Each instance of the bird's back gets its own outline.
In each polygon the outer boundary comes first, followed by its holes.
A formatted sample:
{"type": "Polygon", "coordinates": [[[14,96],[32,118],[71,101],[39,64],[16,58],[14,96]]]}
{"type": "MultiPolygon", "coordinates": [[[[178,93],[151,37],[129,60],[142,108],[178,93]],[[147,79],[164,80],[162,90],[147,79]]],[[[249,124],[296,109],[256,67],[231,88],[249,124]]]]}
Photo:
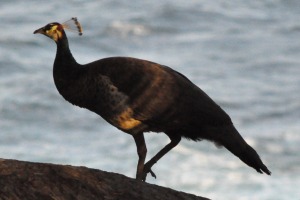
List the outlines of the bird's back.
{"type": "Polygon", "coordinates": [[[230,118],[220,107],[199,88],[184,76],[168,67],[151,62],[133,58],[117,57],[102,59],[86,65],[88,69],[87,77],[93,81],[87,82],[91,88],[98,88],[98,91],[90,92],[90,94],[94,94],[94,99],[87,108],[99,114],[112,124],[125,131],[124,128],[118,126],[115,122],[117,118],[125,112],[140,125],[135,128],[143,128],[143,131],[168,132],[176,130],[182,132],[183,136],[192,139],[203,139],[204,135],[202,135],[204,130],[210,127],[216,127],[231,124],[230,118]]]}

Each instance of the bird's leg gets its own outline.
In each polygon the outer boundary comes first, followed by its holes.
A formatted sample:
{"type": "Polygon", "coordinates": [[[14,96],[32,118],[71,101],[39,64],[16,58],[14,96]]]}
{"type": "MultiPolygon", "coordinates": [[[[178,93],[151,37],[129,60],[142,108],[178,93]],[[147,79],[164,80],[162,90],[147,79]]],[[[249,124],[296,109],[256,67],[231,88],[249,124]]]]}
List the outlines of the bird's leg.
{"type": "Polygon", "coordinates": [[[146,179],[147,173],[149,173],[153,176],[152,177],[156,178],[156,176],[151,169],[152,166],[167,153],[172,149],[180,142],[181,138],[180,136],[172,136],[168,135],[172,141],[168,144],[162,149],[153,157],[144,165],[143,174],[143,181],[147,180],[146,179]]]}
{"type": "Polygon", "coordinates": [[[138,162],[136,175],[136,179],[139,180],[143,180],[144,165],[147,152],[146,144],[145,142],[144,135],[143,133],[139,133],[135,135],[133,135],[133,139],[134,138],[136,144],[138,156],[139,157],[138,162]]]}

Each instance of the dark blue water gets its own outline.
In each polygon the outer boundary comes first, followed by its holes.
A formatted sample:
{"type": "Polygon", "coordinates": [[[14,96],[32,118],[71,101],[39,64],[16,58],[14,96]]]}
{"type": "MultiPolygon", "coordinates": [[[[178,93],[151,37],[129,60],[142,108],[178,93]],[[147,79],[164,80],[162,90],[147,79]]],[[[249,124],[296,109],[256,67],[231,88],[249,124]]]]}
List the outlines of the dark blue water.
{"type": "MultiPolygon", "coordinates": [[[[181,0],[165,1],[91,1],[29,1],[0,1],[0,8],[0,154],[2,158],[76,165],[81,165],[121,173],[134,178],[137,159],[133,138],[112,127],[95,114],[67,103],[57,92],[53,82],[52,69],[56,48],[54,42],[44,36],[32,34],[34,30],[52,21],[64,22],[72,17],[78,17],[84,29],[83,37],[68,31],[70,47],[74,56],[79,63],[85,63],[108,56],[129,56],[151,60],[171,67],[183,73],[204,90],[227,111],[238,129],[247,141],[257,150],[268,167],[273,172],[272,176],[260,175],[232,155],[226,149],[217,149],[212,143],[183,141],[154,167],[158,179],[148,178],[148,182],[216,199],[300,199],[300,125],[299,121],[300,117],[300,1],[290,0],[233,1],[215,0],[185,1],[181,0]]],[[[169,139],[163,134],[148,133],[146,137],[150,159],[169,139]]]]}

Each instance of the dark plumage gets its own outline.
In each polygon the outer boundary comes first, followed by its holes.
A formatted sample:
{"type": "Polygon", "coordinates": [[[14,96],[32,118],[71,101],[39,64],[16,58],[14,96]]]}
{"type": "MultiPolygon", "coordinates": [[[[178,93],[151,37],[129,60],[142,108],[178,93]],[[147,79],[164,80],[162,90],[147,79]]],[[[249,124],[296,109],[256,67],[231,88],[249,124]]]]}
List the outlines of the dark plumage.
{"type": "Polygon", "coordinates": [[[260,173],[271,174],[254,149],[245,142],[233,125],[230,118],[210,97],[183,75],[166,66],[140,59],[125,57],[112,57],[99,60],[83,65],[78,64],[71,54],[63,24],[51,23],[33,32],[43,34],[54,40],[57,45],[57,51],[54,63],[53,73],[55,84],[60,94],[68,101],[73,104],[90,110],[98,114],[115,127],[133,136],[139,157],[136,179],[145,180],[148,172],[155,177],[151,167],[170,150],[178,144],[182,137],[196,141],[204,139],[212,141],[226,148],[248,165],[260,173]],[[147,151],[143,133],[148,131],[163,132],[169,136],[172,141],[144,165],[147,151]]]}

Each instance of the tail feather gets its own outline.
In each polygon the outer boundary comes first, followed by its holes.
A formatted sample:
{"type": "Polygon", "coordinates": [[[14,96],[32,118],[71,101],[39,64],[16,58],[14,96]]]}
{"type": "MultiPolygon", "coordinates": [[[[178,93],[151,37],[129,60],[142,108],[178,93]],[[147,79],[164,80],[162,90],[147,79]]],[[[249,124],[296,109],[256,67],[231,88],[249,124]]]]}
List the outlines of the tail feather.
{"type": "Polygon", "coordinates": [[[226,131],[221,138],[217,142],[222,145],[235,155],[241,159],[244,163],[253,168],[258,172],[260,173],[264,173],[270,175],[272,174],[269,170],[263,163],[256,151],[249,145],[245,141],[234,127],[235,126],[230,126],[226,131]]]}
{"type": "Polygon", "coordinates": [[[251,167],[253,167],[257,172],[262,173],[264,172],[265,173],[269,175],[271,175],[271,173],[268,168],[264,165],[256,151],[250,146],[247,144],[246,143],[247,147],[238,155],[237,155],[242,161],[251,167]]]}

